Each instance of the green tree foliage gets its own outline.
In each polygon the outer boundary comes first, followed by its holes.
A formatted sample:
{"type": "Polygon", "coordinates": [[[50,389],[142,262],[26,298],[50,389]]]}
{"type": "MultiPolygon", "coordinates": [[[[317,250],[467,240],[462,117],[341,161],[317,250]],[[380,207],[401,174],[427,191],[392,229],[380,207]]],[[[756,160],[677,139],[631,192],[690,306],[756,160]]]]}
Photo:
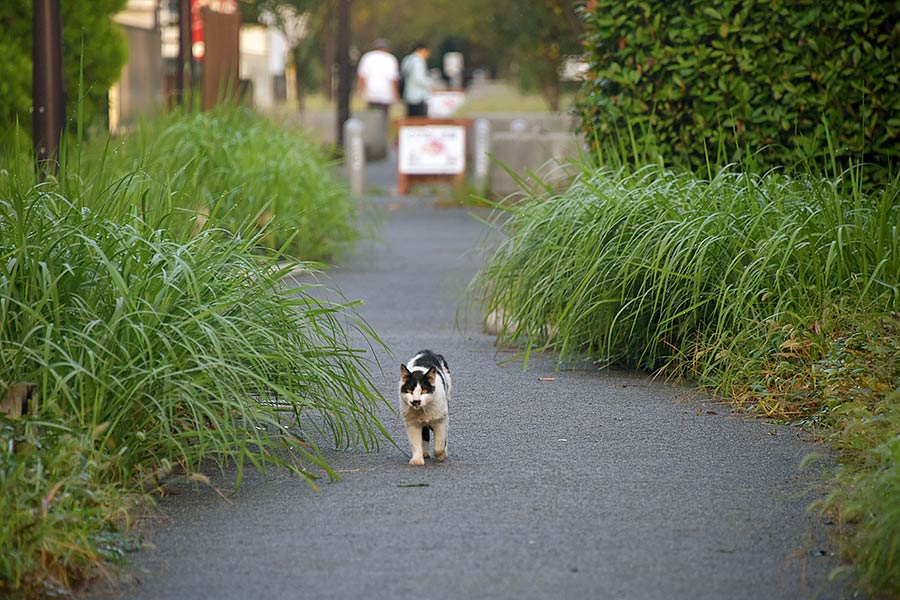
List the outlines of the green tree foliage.
{"type": "Polygon", "coordinates": [[[575,3],[567,0],[534,0],[527,2],[512,0],[496,0],[490,4],[493,11],[492,18],[497,36],[505,46],[505,52],[515,65],[522,79],[528,84],[534,85],[541,93],[551,110],[558,111],[560,107],[560,95],[561,87],[559,72],[566,55],[581,54],[581,39],[583,27],[574,10],[575,3]]]}
{"type": "Polygon", "coordinates": [[[474,67],[495,69],[503,58],[496,52],[499,45],[496,34],[492,35],[492,10],[488,4],[474,0],[431,0],[425,8],[418,0],[354,0],[352,13],[354,45],[362,51],[369,49],[373,40],[380,37],[390,39],[393,52],[402,56],[410,51],[413,43],[423,39],[431,44],[433,52],[431,61],[434,67],[440,66],[440,51],[448,47],[464,53],[467,68],[474,67]]]}
{"type": "MultiPolygon", "coordinates": [[[[369,49],[376,38],[389,38],[394,54],[401,56],[409,52],[414,41],[424,40],[430,43],[433,51],[430,66],[441,67],[442,50],[457,50],[464,53],[466,68],[483,68],[493,73],[518,75],[520,82],[540,91],[552,109],[558,108],[560,85],[557,74],[561,62],[567,54],[581,54],[580,37],[584,27],[574,10],[576,3],[568,0],[490,0],[428,0],[355,0],[352,4],[352,24],[353,46],[360,53],[369,49]]],[[[271,10],[287,5],[310,16],[309,37],[322,37],[321,32],[328,20],[322,18],[324,10],[334,6],[335,0],[241,0],[245,19],[255,20],[263,9],[271,10]]]]}
{"type": "Polygon", "coordinates": [[[709,154],[729,149],[723,159],[740,159],[742,151],[755,152],[761,166],[791,164],[798,155],[822,163],[829,159],[860,160],[883,165],[896,160],[900,151],[900,89],[896,64],[900,64],[900,3],[859,0],[837,0],[828,4],[811,0],[692,0],[686,3],[657,0],[589,1],[583,12],[589,29],[586,43],[591,63],[591,78],[585,85],[579,107],[586,128],[601,141],[614,139],[630,126],[642,132],[652,131],[656,145],[666,159],[693,167],[705,166],[709,154]]]}
{"type": "MultiPolygon", "coordinates": [[[[74,0],[61,0],[61,10],[64,82],[69,117],[74,116],[81,99],[86,121],[90,122],[106,115],[108,89],[118,78],[126,59],[126,42],[118,26],[111,21],[111,16],[123,8],[127,0],[93,0],[89,2],[74,0]],[[82,56],[84,81],[83,91],[79,99],[79,85],[82,56]]],[[[0,4],[0,57],[0,126],[4,127],[19,122],[26,130],[30,129],[32,42],[32,0],[3,0],[0,4]]]]}
{"type": "MultiPolygon", "coordinates": [[[[485,68],[496,73],[517,74],[521,85],[539,90],[553,111],[559,108],[560,85],[558,71],[564,56],[571,54],[580,54],[583,25],[575,12],[575,3],[568,0],[532,0],[525,2],[518,0],[432,0],[427,7],[415,0],[362,0],[354,4],[354,35],[367,43],[377,37],[391,37],[397,52],[405,51],[412,42],[421,39],[429,41],[434,50],[451,47],[464,53],[467,68],[485,68]]],[[[436,52],[431,61],[440,66],[440,56],[436,52]]]]}

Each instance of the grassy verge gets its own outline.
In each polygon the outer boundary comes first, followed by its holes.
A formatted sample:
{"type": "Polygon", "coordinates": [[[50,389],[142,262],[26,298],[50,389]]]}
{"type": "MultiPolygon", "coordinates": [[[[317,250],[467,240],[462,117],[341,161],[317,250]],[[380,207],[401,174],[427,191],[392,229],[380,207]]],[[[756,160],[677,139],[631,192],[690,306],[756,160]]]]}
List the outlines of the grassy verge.
{"type": "Polygon", "coordinates": [[[156,223],[167,217],[166,228],[187,238],[211,218],[218,226],[243,235],[265,232],[260,242],[271,249],[285,246],[291,255],[308,260],[334,259],[356,238],[356,213],[347,185],[312,142],[242,108],[226,107],[210,112],[187,114],[177,112],[146,121],[108,146],[97,142],[77,152],[81,177],[64,180],[64,190],[72,196],[96,198],[83,181],[118,180],[121,190],[114,201],[132,205],[144,221],[156,223]],[[152,197],[158,201],[146,202],[141,197],[152,197]],[[172,220],[173,213],[183,216],[172,220]]]}
{"type": "MultiPolygon", "coordinates": [[[[526,366],[530,352],[549,349],[563,357],[588,354],[604,364],[616,363],[691,379],[757,413],[829,429],[843,467],[834,480],[834,492],[823,506],[846,526],[846,550],[863,585],[884,594],[900,593],[900,410],[900,178],[884,189],[867,194],[846,182],[810,176],[795,178],[773,173],[757,176],[726,169],[705,179],[652,166],[632,171],[588,168],[566,192],[507,207],[497,224],[506,235],[473,284],[499,332],[500,342],[521,345],[526,366]]],[[[859,180],[851,171],[844,178],[859,180]]]]}
{"type": "Polygon", "coordinates": [[[99,573],[137,543],[127,535],[128,503],[171,471],[204,481],[203,467],[235,465],[238,485],[245,468],[285,467],[314,484],[320,475],[335,477],[314,441],[372,447],[387,435],[374,413],[383,401],[370,378],[368,353],[351,342],[351,329],[361,331],[366,344],[381,343],[349,305],[324,302],[288,277],[297,267],[313,272],[317,265],[289,259],[291,250],[308,246],[325,255],[340,242],[297,225],[290,209],[287,228],[258,222],[258,213],[285,200],[287,190],[258,184],[274,157],[266,153],[266,135],[282,154],[278,169],[293,174],[290,193],[298,199],[330,194],[334,214],[317,213],[323,222],[347,224],[340,197],[320,187],[333,180],[324,161],[288,148],[290,141],[243,115],[190,115],[166,121],[157,139],[145,132],[94,156],[91,149],[75,148],[57,178],[39,182],[25,155],[6,156],[0,179],[0,400],[12,383],[36,383],[37,394],[28,401],[29,416],[0,421],[0,596],[30,598],[62,594],[99,573]],[[198,140],[219,140],[209,147],[197,147],[198,140]],[[196,201],[209,207],[205,214],[194,209],[196,201]],[[236,148],[247,139],[248,151],[236,148]]]}

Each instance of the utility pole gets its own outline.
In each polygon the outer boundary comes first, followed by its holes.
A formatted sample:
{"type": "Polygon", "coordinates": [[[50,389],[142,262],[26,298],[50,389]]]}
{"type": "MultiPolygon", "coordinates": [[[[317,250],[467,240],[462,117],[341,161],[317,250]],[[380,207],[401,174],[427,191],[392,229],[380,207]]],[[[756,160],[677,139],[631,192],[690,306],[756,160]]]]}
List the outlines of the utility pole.
{"type": "Polygon", "coordinates": [[[58,172],[60,139],[65,123],[65,101],[63,85],[60,6],[60,0],[32,0],[33,10],[33,24],[32,114],[33,126],[32,130],[34,154],[39,170],[48,169],[53,173],[58,172]]]}
{"type": "Polygon", "coordinates": [[[343,149],[344,143],[343,137],[344,129],[344,124],[350,117],[350,93],[351,79],[349,50],[351,33],[350,16],[350,0],[339,0],[338,11],[337,51],[338,77],[337,120],[336,138],[343,149]]]}
{"type": "Polygon", "coordinates": [[[190,98],[190,92],[193,82],[192,30],[191,25],[191,11],[190,0],[178,0],[179,12],[179,42],[176,66],[176,99],[178,104],[183,104],[186,97],[190,98]]]}

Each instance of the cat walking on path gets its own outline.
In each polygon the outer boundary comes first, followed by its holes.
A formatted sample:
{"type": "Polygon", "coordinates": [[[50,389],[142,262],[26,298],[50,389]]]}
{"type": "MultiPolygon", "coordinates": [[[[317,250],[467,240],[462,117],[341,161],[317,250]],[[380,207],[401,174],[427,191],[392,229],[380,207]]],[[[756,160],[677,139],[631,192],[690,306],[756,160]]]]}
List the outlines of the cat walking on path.
{"type": "Polygon", "coordinates": [[[419,352],[405,364],[401,364],[401,377],[399,387],[401,410],[405,423],[412,453],[409,465],[423,465],[425,458],[429,457],[430,432],[434,432],[434,460],[443,461],[447,456],[447,433],[449,418],[449,403],[451,392],[450,370],[444,357],[429,350],[424,350],[419,352]]]}

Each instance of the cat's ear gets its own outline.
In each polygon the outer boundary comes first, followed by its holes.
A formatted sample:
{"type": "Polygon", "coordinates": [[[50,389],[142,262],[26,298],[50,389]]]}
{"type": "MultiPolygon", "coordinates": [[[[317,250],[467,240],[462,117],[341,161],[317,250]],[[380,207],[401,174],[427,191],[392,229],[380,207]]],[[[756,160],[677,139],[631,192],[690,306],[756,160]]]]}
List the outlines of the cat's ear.
{"type": "Polygon", "coordinates": [[[436,370],[433,366],[426,372],[425,376],[430,384],[433,386],[436,380],[436,370]]]}
{"type": "Polygon", "coordinates": [[[401,376],[403,379],[407,379],[410,375],[410,371],[408,369],[405,364],[401,364],[401,376]]]}

